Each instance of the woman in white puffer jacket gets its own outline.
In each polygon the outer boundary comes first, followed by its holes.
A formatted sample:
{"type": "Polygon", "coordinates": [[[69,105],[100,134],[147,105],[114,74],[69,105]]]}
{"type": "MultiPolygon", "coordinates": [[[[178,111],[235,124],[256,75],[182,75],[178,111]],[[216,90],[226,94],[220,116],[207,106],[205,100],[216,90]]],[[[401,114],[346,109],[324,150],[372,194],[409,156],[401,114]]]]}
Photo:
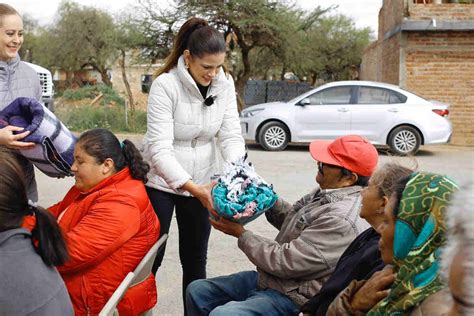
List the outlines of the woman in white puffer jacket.
{"type": "MultiPolygon", "coordinates": [[[[168,233],[173,211],[175,207],[179,233],[180,258],[183,270],[183,295],[188,284],[194,280],[206,277],[206,266],[207,248],[210,231],[207,209],[213,209],[210,191],[210,179],[218,170],[218,148],[225,161],[233,161],[245,154],[245,145],[241,132],[237,109],[235,89],[232,77],[223,70],[226,49],[223,35],[208,25],[204,19],[190,18],[180,29],[175,40],[173,49],[164,66],[157,73],[149,94],[147,131],[143,143],[143,155],[151,166],[147,188],[148,194],[161,223],[161,234],[168,233]]],[[[153,271],[156,272],[163,258],[163,252],[155,261],[153,271]]]]}

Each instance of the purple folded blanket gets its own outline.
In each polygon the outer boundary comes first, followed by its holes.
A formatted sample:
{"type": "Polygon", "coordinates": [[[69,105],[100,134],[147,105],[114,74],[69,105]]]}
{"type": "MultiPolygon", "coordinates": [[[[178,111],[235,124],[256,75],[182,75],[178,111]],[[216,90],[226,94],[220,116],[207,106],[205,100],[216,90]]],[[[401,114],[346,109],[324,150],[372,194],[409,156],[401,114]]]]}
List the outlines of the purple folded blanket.
{"type": "Polygon", "coordinates": [[[0,112],[0,129],[8,125],[22,127],[31,133],[21,141],[32,142],[36,144],[33,148],[19,150],[20,153],[34,164],[37,168],[50,177],[58,177],[71,176],[72,174],[70,169],[73,162],[74,146],[77,139],[54,114],[40,103],[34,99],[28,98],[17,98],[0,112]]]}

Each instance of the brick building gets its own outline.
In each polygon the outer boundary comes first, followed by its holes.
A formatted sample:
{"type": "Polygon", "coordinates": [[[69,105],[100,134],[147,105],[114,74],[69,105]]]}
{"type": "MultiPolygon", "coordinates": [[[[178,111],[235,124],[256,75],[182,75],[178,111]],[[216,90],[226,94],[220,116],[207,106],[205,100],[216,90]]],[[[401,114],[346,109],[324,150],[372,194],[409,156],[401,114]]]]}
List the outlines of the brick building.
{"type": "Polygon", "coordinates": [[[368,47],[364,54],[360,71],[360,79],[386,82],[398,85],[428,99],[438,100],[450,104],[450,119],[453,124],[452,144],[474,146],[474,4],[450,3],[455,1],[384,0],[379,15],[378,39],[368,47]]]}

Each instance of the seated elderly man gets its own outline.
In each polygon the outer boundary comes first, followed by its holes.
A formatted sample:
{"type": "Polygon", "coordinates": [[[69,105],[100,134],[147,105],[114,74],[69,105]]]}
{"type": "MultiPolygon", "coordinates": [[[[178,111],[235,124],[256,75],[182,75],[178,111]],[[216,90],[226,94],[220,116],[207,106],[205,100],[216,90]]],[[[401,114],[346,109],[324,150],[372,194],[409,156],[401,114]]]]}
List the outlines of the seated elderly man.
{"type": "Polygon", "coordinates": [[[315,141],[310,144],[310,152],[313,158],[318,161],[318,170],[316,178],[319,187],[303,197],[293,205],[281,199],[266,213],[267,220],[280,231],[274,241],[257,235],[246,229],[240,224],[223,219],[211,220],[212,225],[219,230],[238,239],[238,246],[257,267],[257,271],[246,271],[226,276],[194,281],[187,287],[186,306],[189,315],[240,315],[244,314],[267,315],[297,315],[300,307],[319,291],[322,285],[330,276],[340,256],[355,237],[369,227],[368,223],[359,217],[362,187],[366,186],[369,178],[376,167],[378,159],[377,151],[369,142],[360,136],[350,135],[331,141],[315,141]]]}

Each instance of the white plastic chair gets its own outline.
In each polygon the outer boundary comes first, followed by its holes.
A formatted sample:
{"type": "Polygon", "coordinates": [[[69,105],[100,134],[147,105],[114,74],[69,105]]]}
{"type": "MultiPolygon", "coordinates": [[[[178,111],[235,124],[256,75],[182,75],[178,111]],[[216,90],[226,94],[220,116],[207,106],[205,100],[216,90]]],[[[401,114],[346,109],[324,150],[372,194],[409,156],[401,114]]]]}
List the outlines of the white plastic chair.
{"type": "MultiPolygon", "coordinates": [[[[124,295],[129,288],[142,282],[150,275],[152,269],[153,263],[157,255],[159,250],[161,249],[169,235],[165,234],[160,237],[158,241],[156,242],[137,266],[133,272],[129,272],[124,279],[117,288],[113,294],[104,306],[98,316],[115,316],[119,315],[118,311],[116,307],[121,300],[124,295]]],[[[152,309],[151,309],[141,314],[144,315],[152,315],[152,309]]]]}

